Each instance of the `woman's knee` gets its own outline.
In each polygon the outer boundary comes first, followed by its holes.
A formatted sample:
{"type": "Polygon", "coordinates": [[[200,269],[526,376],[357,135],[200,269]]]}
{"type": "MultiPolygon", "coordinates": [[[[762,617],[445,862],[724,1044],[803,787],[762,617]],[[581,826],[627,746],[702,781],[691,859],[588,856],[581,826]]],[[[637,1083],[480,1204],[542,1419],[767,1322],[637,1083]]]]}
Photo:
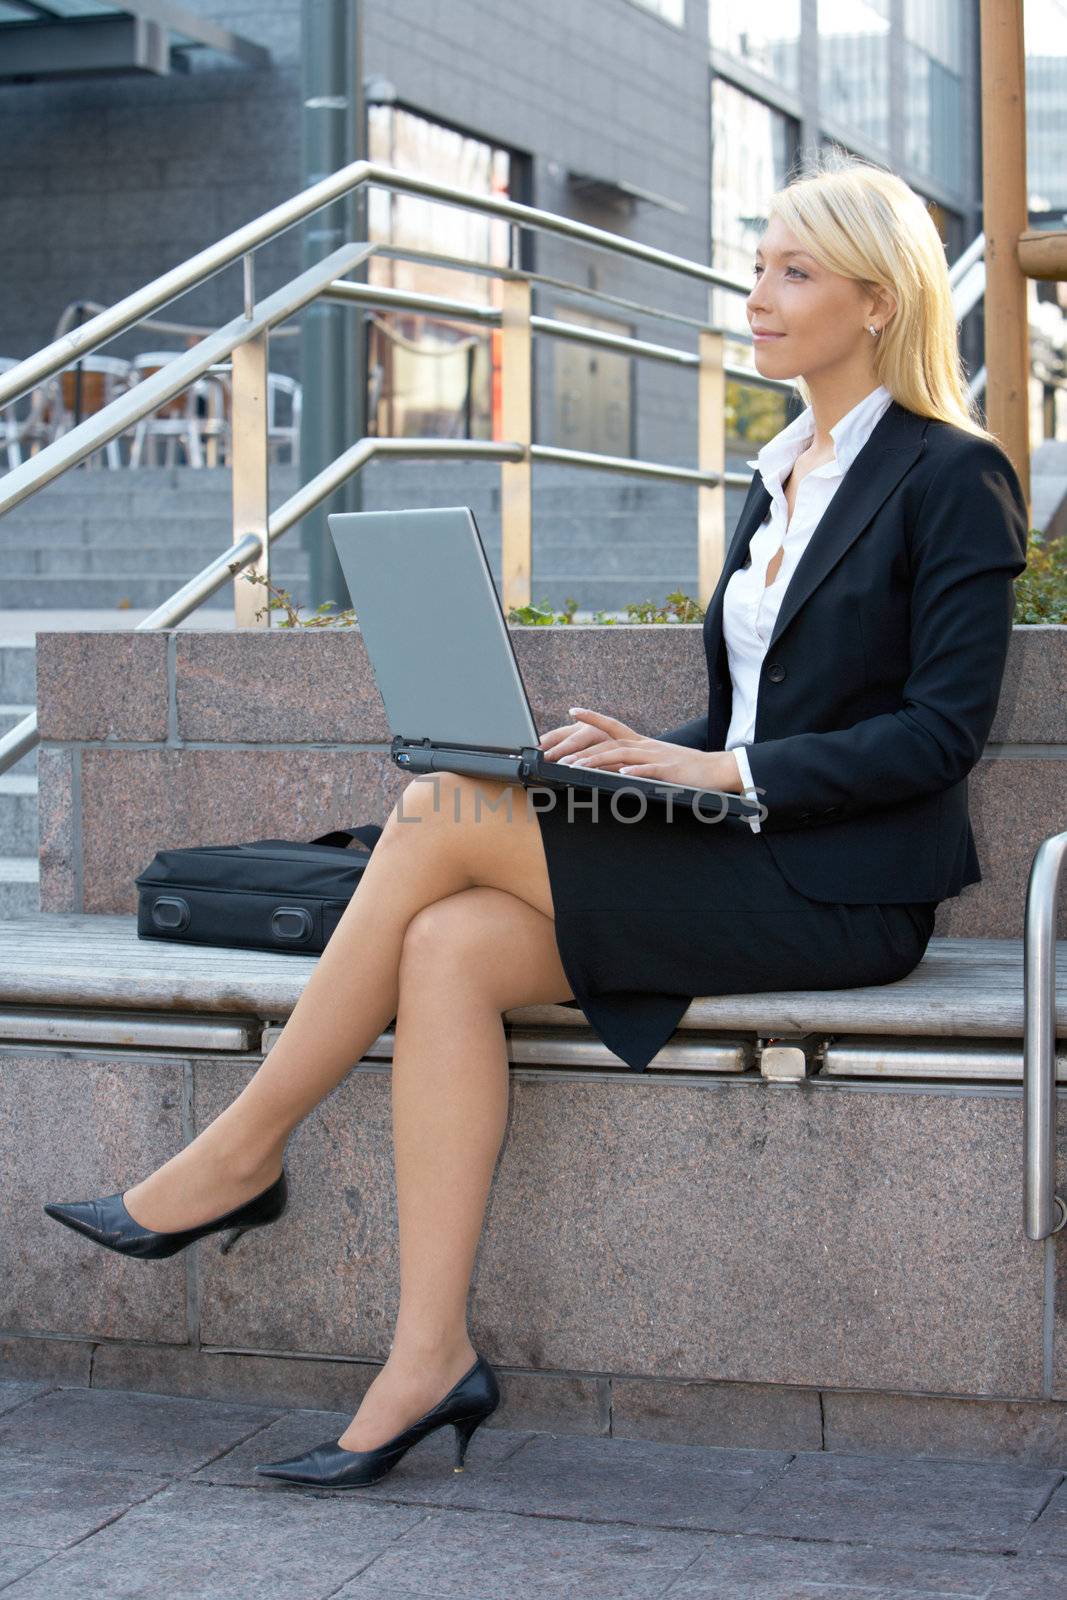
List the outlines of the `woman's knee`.
{"type": "Polygon", "coordinates": [[[553,922],[523,900],[493,887],[477,886],[446,897],[422,908],[409,920],[401,951],[399,983],[418,985],[430,976],[447,981],[461,978],[465,989],[477,988],[501,1010],[518,1005],[572,997],[557,951],[553,922]]]}
{"type": "Polygon", "coordinates": [[[490,935],[487,926],[487,911],[476,891],[468,890],[430,903],[415,913],[408,922],[402,944],[400,969],[439,967],[447,964],[468,963],[483,953],[490,935]]]}

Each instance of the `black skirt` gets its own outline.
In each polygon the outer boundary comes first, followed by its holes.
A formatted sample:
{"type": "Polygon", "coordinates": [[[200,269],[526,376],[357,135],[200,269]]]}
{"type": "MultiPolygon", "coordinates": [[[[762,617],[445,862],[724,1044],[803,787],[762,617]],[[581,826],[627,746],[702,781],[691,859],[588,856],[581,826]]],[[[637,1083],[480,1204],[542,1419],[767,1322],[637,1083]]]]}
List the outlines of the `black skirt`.
{"type": "Polygon", "coordinates": [[[793,889],[779,870],[763,833],[754,833],[744,820],[701,821],[686,807],[675,807],[670,819],[661,804],[649,805],[642,816],[636,795],[621,795],[614,815],[601,791],[594,817],[585,790],[570,808],[564,791],[548,806],[542,792],[536,803],[553,900],[557,948],[575,1000],[563,1003],[581,1011],[605,1045],[635,1071],[643,1071],[672,1034],[695,996],[776,991],[833,989],[895,982],[917,966],[931,937],[937,903],[846,904],[815,901],[793,889]]]}

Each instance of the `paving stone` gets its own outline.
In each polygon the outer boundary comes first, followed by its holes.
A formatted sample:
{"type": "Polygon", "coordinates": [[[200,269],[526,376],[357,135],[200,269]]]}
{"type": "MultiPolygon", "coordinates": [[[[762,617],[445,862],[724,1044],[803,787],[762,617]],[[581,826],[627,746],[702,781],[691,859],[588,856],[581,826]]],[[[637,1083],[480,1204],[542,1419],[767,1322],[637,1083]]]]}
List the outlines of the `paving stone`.
{"type": "Polygon", "coordinates": [[[0,1384],[0,1414],[9,1411],[21,1405],[38,1394],[45,1393],[56,1386],[52,1383],[45,1381],[41,1382],[13,1380],[2,1380],[0,1384]]]}
{"type": "Polygon", "coordinates": [[[251,1491],[176,1482],[80,1544],[57,1555],[4,1590],[5,1600],[104,1600],[234,1600],[314,1600],[335,1594],[341,1585],[425,1515],[419,1510],[387,1505],[353,1505],[336,1496],[308,1495],[292,1501],[251,1491]]]}
{"type": "Polygon", "coordinates": [[[871,1544],[833,1544],[729,1535],[708,1537],[703,1552],[669,1590],[669,1600],[700,1600],[713,1595],[719,1600],[783,1600],[787,1597],[818,1596],[820,1600],[875,1600],[890,1596],[921,1600],[953,1596],[960,1600],[983,1600],[1004,1564],[994,1556],[964,1552],[888,1549],[871,1544]]]}
{"type": "Polygon", "coordinates": [[[1034,1557],[1040,1555],[1051,1555],[1067,1558],[1067,1477],[1056,1488],[1027,1530],[1019,1546],[1019,1552],[1021,1557],[1034,1557]]]}
{"type": "Polygon", "coordinates": [[[488,1464],[475,1476],[457,1476],[446,1500],[449,1506],[595,1520],[639,1523],[643,1526],[721,1530],[735,1530],[744,1511],[770,1477],[776,1479],[789,1459],[786,1452],[729,1449],[550,1434],[532,1434],[525,1445],[499,1464],[488,1464]]]}
{"type": "Polygon", "coordinates": [[[583,1600],[656,1600],[701,1554],[704,1540],[686,1533],[498,1513],[467,1514],[440,1509],[428,1513],[411,1531],[391,1545],[357,1577],[338,1591],[335,1600],[407,1600],[504,1600],[567,1600],[579,1594],[583,1600]]]}
{"type": "Polygon", "coordinates": [[[48,1559],[48,1552],[28,1545],[0,1543],[0,1584],[6,1584],[48,1559]]]}
{"type": "Polygon", "coordinates": [[[987,1600],[1064,1600],[1067,1595],[1067,1562],[1057,1562],[1053,1560],[1032,1560],[1020,1558],[1009,1563],[1004,1563],[987,1596],[987,1600]]]}
{"type": "Polygon", "coordinates": [[[174,1476],[203,1465],[229,1447],[259,1431],[279,1415],[277,1410],[249,1405],[207,1404],[179,1397],[62,1387],[39,1397],[0,1417],[0,1456],[65,1461],[77,1464],[174,1476]]]}
{"type": "Polygon", "coordinates": [[[747,1503],[736,1524],[737,1531],[801,1539],[856,1540],[899,1548],[987,1550],[1004,1554],[1019,1550],[1028,1528],[1063,1475],[1052,1469],[931,1459],[893,1458],[811,1452],[797,1455],[782,1472],[747,1503]]]}
{"type": "Polygon", "coordinates": [[[454,1473],[454,1431],[451,1426],[434,1432],[409,1449],[389,1474],[377,1484],[346,1490],[313,1490],[255,1473],[255,1464],[291,1458],[331,1438],[336,1440],[351,1422],[351,1413],[303,1410],[289,1412],[262,1431],[205,1466],[188,1474],[190,1481],[262,1488],[289,1496],[323,1492],[339,1498],[362,1498],[442,1504],[450,1498],[453,1483],[484,1474],[519,1450],[531,1436],[523,1431],[484,1426],[475,1431],[468,1448],[464,1473],[454,1473]]]}
{"type": "Polygon", "coordinates": [[[85,1536],[130,1506],[166,1486],[165,1477],[98,1467],[86,1468],[64,1461],[6,1458],[0,1461],[0,1549],[29,1547],[49,1554],[85,1536]]]}

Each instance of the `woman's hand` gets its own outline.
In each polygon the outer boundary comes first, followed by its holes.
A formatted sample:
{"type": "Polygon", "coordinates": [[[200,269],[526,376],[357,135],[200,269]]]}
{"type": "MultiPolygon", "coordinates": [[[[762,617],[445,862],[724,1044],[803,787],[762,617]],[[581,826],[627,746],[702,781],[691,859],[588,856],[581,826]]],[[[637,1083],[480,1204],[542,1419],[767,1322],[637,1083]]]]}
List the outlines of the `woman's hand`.
{"type": "MultiPolygon", "coordinates": [[[[558,762],[598,747],[603,743],[618,742],[627,738],[636,740],[640,738],[634,729],[617,719],[586,712],[584,708],[570,707],[570,713],[580,720],[547,731],[539,740],[539,745],[546,760],[558,762]]],[[[572,764],[567,759],[564,764],[572,764]]]]}
{"type": "Polygon", "coordinates": [[[566,765],[590,767],[648,779],[661,779],[699,789],[711,789],[728,793],[744,792],[740,771],[732,751],[705,752],[640,735],[621,720],[583,708],[571,707],[578,723],[549,731],[540,741],[546,758],[566,765]]]}

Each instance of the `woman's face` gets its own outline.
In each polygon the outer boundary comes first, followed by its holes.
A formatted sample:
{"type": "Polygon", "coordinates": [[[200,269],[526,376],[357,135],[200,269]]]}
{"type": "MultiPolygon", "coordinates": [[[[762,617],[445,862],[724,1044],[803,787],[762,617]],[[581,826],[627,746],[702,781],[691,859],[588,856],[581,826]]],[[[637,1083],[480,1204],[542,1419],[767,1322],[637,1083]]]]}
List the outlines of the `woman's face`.
{"type": "Polygon", "coordinates": [[[886,306],[855,280],[829,271],[808,254],[795,234],[776,216],[771,219],[755,250],[754,285],[746,301],[746,313],[753,332],[756,371],[770,377],[791,379],[799,375],[807,381],[832,368],[869,367],[872,373],[876,342],[867,329],[872,320],[880,329],[886,319],[886,306]]]}

